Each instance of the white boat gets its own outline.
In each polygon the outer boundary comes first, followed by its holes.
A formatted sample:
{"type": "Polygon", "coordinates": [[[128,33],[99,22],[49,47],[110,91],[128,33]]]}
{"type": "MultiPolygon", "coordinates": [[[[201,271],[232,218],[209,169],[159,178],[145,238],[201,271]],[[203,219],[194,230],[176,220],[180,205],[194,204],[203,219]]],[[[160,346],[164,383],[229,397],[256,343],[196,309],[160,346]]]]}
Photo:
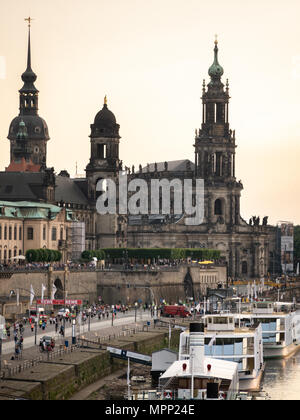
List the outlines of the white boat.
{"type": "MultiPolygon", "coordinates": [[[[215,359],[238,363],[239,385],[239,389],[243,391],[256,391],[260,389],[260,384],[264,368],[263,355],[262,332],[261,325],[256,325],[252,327],[247,327],[235,325],[235,318],[234,314],[219,314],[217,315],[208,315],[204,317],[206,327],[204,332],[205,336],[205,356],[215,359]]],[[[179,361],[189,360],[190,336],[190,330],[185,330],[180,336],[179,361]]]]}
{"type": "Polygon", "coordinates": [[[246,325],[252,325],[257,323],[261,323],[262,329],[264,359],[276,358],[282,358],[290,356],[295,353],[300,349],[300,315],[296,313],[295,306],[293,303],[287,302],[273,302],[263,301],[254,303],[251,311],[234,315],[241,322],[246,325]]]}
{"type": "Polygon", "coordinates": [[[236,400],[239,390],[239,386],[238,363],[205,356],[204,333],[204,323],[191,323],[189,331],[189,355],[184,359],[175,361],[161,376],[159,380],[159,391],[162,399],[177,399],[188,400],[192,399],[201,400],[207,400],[211,399],[218,400],[222,399],[231,400],[236,400]]]}

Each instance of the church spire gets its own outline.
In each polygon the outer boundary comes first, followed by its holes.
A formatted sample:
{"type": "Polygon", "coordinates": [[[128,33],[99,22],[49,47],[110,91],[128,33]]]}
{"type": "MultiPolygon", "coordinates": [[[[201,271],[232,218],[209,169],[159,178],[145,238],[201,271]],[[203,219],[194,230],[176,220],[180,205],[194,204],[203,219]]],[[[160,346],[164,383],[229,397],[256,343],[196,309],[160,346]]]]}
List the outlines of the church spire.
{"type": "Polygon", "coordinates": [[[36,88],[34,84],[37,78],[36,74],[33,71],[31,67],[31,41],[30,34],[31,22],[32,18],[29,17],[24,20],[28,22],[28,38],[27,61],[27,67],[25,71],[21,77],[24,83],[23,87],[19,90],[20,96],[20,114],[37,114],[38,106],[38,92],[39,92],[36,88]]]}

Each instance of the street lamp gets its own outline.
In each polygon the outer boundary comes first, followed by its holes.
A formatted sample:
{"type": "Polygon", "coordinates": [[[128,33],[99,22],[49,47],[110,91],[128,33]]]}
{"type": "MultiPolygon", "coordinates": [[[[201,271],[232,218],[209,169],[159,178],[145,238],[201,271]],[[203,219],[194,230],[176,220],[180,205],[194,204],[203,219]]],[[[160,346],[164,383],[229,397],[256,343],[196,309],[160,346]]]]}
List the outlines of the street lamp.
{"type": "MultiPolygon", "coordinates": [[[[36,300],[36,309],[35,326],[35,345],[37,345],[37,330],[38,316],[37,299],[36,300]]],[[[33,292],[23,288],[18,287],[18,290],[22,290],[31,294],[31,295],[35,296],[33,292]]],[[[14,290],[11,290],[10,292],[10,296],[12,296],[16,294],[14,290]]]]}
{"type": "Polygon", "coordinates": [[[138,304],[139,303],[135,302],[135,324],[137,320],[137,308],[138,304]]]}
{"type": "Polygon", "coordinates": [[[88,330],[90,333],[90,329],[91,317],[91,308],[89,308],[88,311],[89,321],[88,326],[88,330]]]}

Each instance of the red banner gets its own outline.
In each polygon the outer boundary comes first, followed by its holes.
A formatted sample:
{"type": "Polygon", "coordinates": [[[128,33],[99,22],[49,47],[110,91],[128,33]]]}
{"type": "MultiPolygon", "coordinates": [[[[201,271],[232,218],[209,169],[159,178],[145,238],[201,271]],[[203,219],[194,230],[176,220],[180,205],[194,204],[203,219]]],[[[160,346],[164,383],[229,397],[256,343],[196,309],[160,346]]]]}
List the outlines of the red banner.
{"type": "Polygon", "coordinates": [[[75,300],[67,299],[65,303],[65,300],[49,299],[42,299],[44,300],[38,299],[37,302],[37,304],[48,305],[67,305],[71,306],[76,305],[82,305],[82,300],[75,300]]]}

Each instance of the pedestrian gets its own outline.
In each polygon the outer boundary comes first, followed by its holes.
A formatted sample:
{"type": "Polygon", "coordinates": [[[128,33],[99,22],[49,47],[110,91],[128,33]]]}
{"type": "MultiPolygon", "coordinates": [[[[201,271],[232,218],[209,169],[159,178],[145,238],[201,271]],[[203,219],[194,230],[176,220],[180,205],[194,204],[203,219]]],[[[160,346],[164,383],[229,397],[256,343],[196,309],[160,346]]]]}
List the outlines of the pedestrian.
{"type": "Polygon", "coordinates": [[[32,333],[34,330],[34,325],[33,321],[30,325],[32,333]]]}

